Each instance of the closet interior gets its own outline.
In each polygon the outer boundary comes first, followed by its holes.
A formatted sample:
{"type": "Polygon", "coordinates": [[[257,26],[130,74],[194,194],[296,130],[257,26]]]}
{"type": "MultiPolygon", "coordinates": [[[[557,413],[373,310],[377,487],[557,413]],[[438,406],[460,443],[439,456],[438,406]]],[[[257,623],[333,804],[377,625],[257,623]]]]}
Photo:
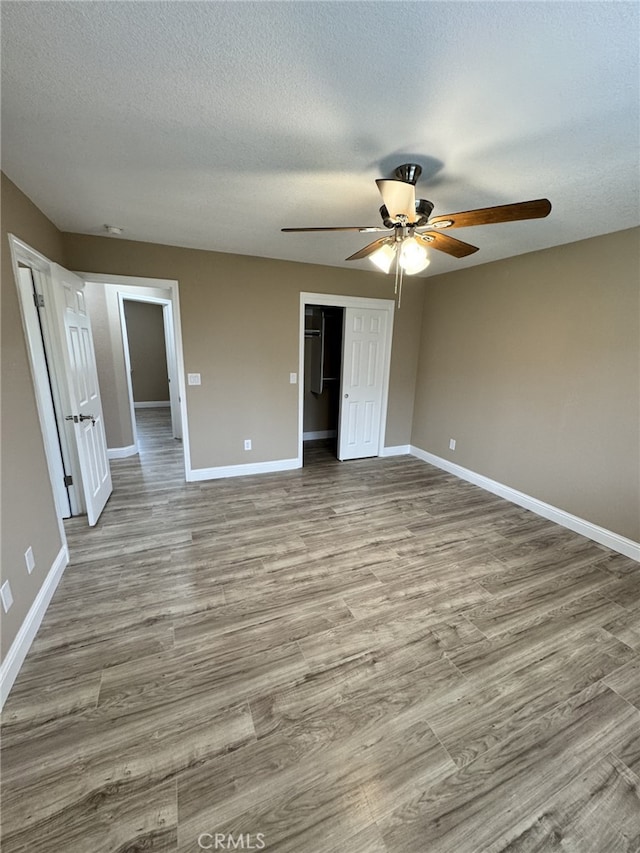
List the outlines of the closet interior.
{"type": "Polygon", "coordinates": [[[336,456],[340,399],[343,327],[343,308],[330,306],[305,305],[305,353],[303,433],[304,447],[308,450],[322,442],[332,454],[336,456]]]}

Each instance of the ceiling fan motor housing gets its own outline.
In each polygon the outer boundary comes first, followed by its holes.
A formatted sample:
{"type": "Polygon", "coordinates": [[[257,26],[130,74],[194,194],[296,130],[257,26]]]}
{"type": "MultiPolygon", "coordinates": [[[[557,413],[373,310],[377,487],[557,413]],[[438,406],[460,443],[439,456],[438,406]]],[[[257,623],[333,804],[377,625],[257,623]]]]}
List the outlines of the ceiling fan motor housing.
{"type": "MultiPolygon", "coordinates": [[[[415,203],[416,214],[415,219],[412,223],[418,227],[426,225],[431,214],[434,206],[431,201],[424,199],[417,199],[415,203]]],[[[382,205],[379,210],[384,226],[391,229],[399,224],[390,217],[387,207],[382,205]]]]}

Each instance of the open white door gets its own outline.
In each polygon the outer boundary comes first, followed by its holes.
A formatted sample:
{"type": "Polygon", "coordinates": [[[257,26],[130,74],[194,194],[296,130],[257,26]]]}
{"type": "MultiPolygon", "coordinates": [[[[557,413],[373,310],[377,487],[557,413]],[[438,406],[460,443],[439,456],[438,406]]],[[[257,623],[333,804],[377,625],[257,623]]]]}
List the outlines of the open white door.
{"type": "Polygon", "coordinates": [[[385,391],[385,372],[388,311],[379,309],[346,307],[344,313],[343,356],[338,440],[338,459],[343,460],[379,456],[383,396],[385,391]]]}
{"type": "Polygon", "coordinates": [[[66,406],[65,418],[73,432],[74,443],[77,447],[78,461],[89,525],[95,525],[112,491],[112,484],[108,458],[102,406],[98,383],[94,348],[90,322],[85,306],[84,281],[56,264],[52,264],[52,285],[55,321],[61,358],[64,365],[64,393],[66,406]]]}

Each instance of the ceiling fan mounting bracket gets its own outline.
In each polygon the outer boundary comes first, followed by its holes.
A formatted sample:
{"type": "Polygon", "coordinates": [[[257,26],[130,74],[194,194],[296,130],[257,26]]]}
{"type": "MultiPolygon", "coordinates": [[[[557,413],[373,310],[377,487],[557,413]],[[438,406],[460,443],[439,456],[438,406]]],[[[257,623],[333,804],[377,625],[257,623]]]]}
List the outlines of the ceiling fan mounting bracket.
{"type": "Polygon", "coordinates": [[[394,175],[398,180],[415,185],[422,172],[422,167],[417,164],[409,163],[398,166],[394,171],[394,175]]]}

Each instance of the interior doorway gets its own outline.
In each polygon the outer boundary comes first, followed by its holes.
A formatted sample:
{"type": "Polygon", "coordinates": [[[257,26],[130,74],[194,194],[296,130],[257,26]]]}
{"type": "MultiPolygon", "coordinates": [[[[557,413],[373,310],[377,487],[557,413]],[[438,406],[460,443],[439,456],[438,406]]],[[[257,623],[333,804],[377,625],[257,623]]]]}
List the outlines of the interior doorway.
{"type": "Polygon", "coordinates": [[[107,452],[102,404],[96,369],[95,353],[84,291],[84,282],[72,273],[41,255],[13,235],[9,235],[10,250],[46,458],[61,537],[65,541],[63,521],[73,515],[86,515],[89,526],[95,526],[112,491],[112,484],[107,452]]]}
{"type": "MultiPolygon", "coordinates": [[[[168,373],[173,385],[167,417],[175,437],[188,436],[184,388],[184,371],[177,281],[72,273],[52,262],[10,233],[9,242],[13,269],[47,464],[62,543],[67,541],[63,519],[86,514],[88,524],[95,525],[111,491],[111,480],[108,459],[132,453],[109,454],[105,433],[103,408],[97,374],[90,313],[86,309],[86,283],[91,282],[108,283],[145,298],[155,288],[162,289],[162,297],[155,300],[162,307],[166,341],[168,373]]],[[[188,443],[186,439],[178,446],[184,480],[189,469],[188,443]]],[[[123,366],[122,383],[126,379],[123,366]]]]}
{"type": "Polygon", "coordinates": [[[34,383],[34,388],[45,447],[45,452],[58,518],[65,519],[79,513],[79,505],[71,474],[72,469],[66,433],[59,427],[63,418],[62,405],[50,355],[49,331],[41,314],[42,302],[40,297],[44,289],[42,282],[45,272],[35,258],[29,258],[23,254],[16,257],[17,282],[26,339],[34,383]]]}
{"type": "Polygon", "coordinates": [[[189,469],[189,450],[178,284],[175,280],[106,275],[82,272],[81,276],[89,288],[91,317],[96,317],[98,356],[103,367],[100,377],[106,398],[110,401],[108,430],[110,459],[114,459],[137,455],[140,449],[137,422],[146,410],[156,409],[162,413],[157,424],[170,425],[169,438],[179,440],[185,475],[189,469]],[[166,379],[169,385],[169,407],[163,399],[140,399],[141,395],[134,390],[130,348],[131,330],[127,329],[126,305],[131,303],[155,306],[162,314],[166,379]]]}
{"type": "Polygon", "coordinates": [[[329,458],[337,459],[337,443],[339,420],[343,327],[343,308],[338,306],[305,305],[304,349],[303,465],[329,458]]]}
{"type": "Polygon", "coordinates": [[[159,428],[164,424],[174,439],[182,440],[182,423],[176,364],[172,300],[121,290],[118,292],[119,310],[132,432],[135,446],[140,447],[138,426],[144,410],[168,409],[155,419],[159,428]]]}
{"type": "Polygon", "coordinates": [[[395,303],[391,300],[301,292],[300,297],[299,418],[299,464],[304,465],[305,442],[335,439],[335,455],[339,461],[377,456],[383,453],[386,423],[392,336],[395,303]]]}

